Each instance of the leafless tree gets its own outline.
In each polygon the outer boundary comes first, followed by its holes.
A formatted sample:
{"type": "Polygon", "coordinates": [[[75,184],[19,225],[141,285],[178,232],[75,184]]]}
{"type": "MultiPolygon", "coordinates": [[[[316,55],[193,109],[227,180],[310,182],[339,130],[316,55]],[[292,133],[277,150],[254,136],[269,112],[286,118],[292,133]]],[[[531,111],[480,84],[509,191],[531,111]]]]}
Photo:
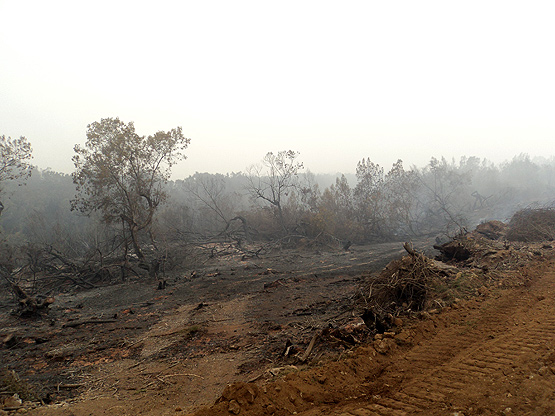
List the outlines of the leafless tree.
{"type": "Polygon", "coordinates": [[[300,153],[290,150],[286,151],[280,151],[276,154],[269,152],[263,159],[261,166],[254,166],[248,169],[248,191],[255,200],[262,200],[272,207],[282,232],[287,233],[287,224],[284,215],[284,203],[290,191],[297,187],[299,171],[303,169],[303,163],[295,161],[300,153]]]}

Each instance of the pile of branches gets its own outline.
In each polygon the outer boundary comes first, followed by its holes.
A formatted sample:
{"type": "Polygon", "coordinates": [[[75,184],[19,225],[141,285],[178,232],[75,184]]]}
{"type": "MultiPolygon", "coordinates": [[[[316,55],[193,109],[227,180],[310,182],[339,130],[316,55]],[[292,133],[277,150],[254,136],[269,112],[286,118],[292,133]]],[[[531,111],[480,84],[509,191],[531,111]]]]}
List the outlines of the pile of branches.
{"type": "Polygon", "coordinates": [[[507,240],[512,241],[531,242],[546,241],[552,241],[555,237],[555,208],[526,208],[515,213],[509,223],[509,229],[506,235],[507,240]]]}
{"type": "Polygon", "coordinates": [[[51,246],[39,247],[29,245],[26,249],[27,258],[26,264],[20,261],[17,268],[15,263],[0,263],[0,283],[4,285],[3,291],[4,295],[12,291],[17,307],[14,313],[22,317],[30,317],[39,316],[43,313],[48,313],[48,307],[55,301],[51,294],[82,289],[93,289],[106,284],[110,284],[121,281],[132,275],[140,278],[146,275],[140,269],[145,269],[151,277],[157,278],[165,274],[166,255],[152,256],[149,261],[141,261],[130,256],[126,259],[112,255],[104,255],[96,252],[84,258],[71,259],[51,246]]]}
{"type": "Polygon", "coordinates": [[[14,274],[9,265],[0,264],[0,275],[9,285],[17,301],[18,306],[15,313],[22,317],[38,316],[41,311],[46,311],[47,309],[54,301],[54,297],[38,297],[30,296],[20,285],[16,284],[13,278],[14,274]]]}
{"type": "Polygon", "coordinates": [[[409,255],[389,263],[383,271],[375,278],[370,280],[363,289],[362,300],[366,306],[362,317],[368,327],[375,328],[379,333],[387,330],[392,324],[395,317],[401,314],[425,309],[429,302],[434,287],[433,283],[437,278],[451,274],[453,268],[433,260],[415,251],[410,243],[405,243],[403,246],[409,255]]]}
{"type": "Polygon", "coordinates": [[[31,296],[24,290],[19,286],[15,284],[12,284],[12,290],[14,294],[18,300],[18,307],[17,314],[22,317],[29,317],[38,316],[41,312],[46,310],[55,300],[53,297],[39,297],[31,296]]]}

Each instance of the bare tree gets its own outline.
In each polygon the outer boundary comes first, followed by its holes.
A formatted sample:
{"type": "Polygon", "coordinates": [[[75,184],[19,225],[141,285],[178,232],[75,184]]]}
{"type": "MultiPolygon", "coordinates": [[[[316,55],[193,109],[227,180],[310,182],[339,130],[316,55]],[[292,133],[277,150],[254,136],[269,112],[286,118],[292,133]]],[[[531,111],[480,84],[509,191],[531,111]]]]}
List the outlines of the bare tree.
{"type": "Polygon", "coordinates": [[[192,196],[198,211],[205,211],[204,218],[209,220],[210,224],[205,224],[210,228],[210,232],[219,231],[228,224],[229,219],[232,214],[232,208],[227,194],[226,193],[224,179],[222,175],[213,175],[197,173],[183,182],[186,192],[192,196]]]}
{"type": "Polygon", "coordinates": [[[271,152],[267,153],[262,162],[262,166],[254,166],[248,169],[248,184],[247,188],[252,197],[255,199],[264,201],[269,204],[274,210],[275,215],[283,232],[287,232],[287,226],[283,210],[285,199],[290,191],[297,186],[299,171],[303,169],[303,163],[295,161],[300,153],[290,150],[286,151],[280,151],[276,154],[271,152]]]}

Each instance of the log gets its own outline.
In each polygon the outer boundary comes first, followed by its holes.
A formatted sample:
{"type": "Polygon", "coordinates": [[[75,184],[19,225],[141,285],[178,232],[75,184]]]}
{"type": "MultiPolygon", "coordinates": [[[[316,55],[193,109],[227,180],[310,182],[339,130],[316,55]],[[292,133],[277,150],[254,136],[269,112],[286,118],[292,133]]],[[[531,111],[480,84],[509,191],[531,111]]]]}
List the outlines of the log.
{"type": "Polygon", "coordinates": [[[63,328],[69,328],[76,327],[81,325],[90,324],[96,324],[113,323],[118,321],[114,319],[89,319],[87,320],[83,320],[68,322],[62,325],[63,328]]]}
{"type": "Polygon", "coordinates": [[[417,256],[417,254],[413,247],[411,242],[406,242],[403,244],[403,248],[407,251],[407,253],[413,257],[417,256]]]}
{"type": "Polygon", "coordinates": [[[304,354],[299,358],[301,362],[305,362],[307,360],[311,353],[315,345],[316,341],[320,334],[318,331],[312,338],[304,354]]]}

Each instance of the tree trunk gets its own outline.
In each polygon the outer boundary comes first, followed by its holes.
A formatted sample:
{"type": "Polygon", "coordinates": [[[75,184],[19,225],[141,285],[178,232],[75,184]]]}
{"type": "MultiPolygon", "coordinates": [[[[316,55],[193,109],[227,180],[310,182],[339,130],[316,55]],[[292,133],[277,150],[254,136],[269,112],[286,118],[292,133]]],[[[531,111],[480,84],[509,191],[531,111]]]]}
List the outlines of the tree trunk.
{"type": "Polygon", "coordinates": [[[278,216],[279,222],[284,233],[287,234],[287,229],[284,218],[282,208],[280,202],[276,203],[276,207],[278,212],[278,216]]]}
{"type": "Polygon", "coordinates": [[[133,247],[136,255],[138,256],[139,260],[144,260],[144,255],[140,247],[138,240],[138,226],[135,224],[130,224],[130,231],[133,247]]]}

